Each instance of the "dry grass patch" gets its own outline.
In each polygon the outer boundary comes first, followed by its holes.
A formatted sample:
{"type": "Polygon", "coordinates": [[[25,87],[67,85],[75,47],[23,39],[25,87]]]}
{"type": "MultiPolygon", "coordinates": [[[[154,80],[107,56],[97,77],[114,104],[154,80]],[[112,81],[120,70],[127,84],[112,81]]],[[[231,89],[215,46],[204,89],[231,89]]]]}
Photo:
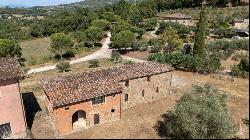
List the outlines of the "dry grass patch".
{"type": "Polygon", "coordinates": [[[130,57],[137,58],[143,60],[147,60],[150,55],[151,54],[147,51],[142,51],[144,52],[138,51],[131,51],[125,54],[125,55],[130,57]]]}
{"type": "MultiPolygon", "coordinates": [[[[39,67],[55,63],[58,61],[54,59],[54,54],[49,51],[51,41],[49,37],[45,38],[35,39],[33,40],[21,42],[21,45],[23,56],[26,60],[25,62],[25,66],[26,66],[29,68],[39,67]]],[[[86,56],[90,54],[91,54],[99,49],[98,47],[90,48],[85,47],[77,50],[77,53],[74,59],[86,56]]]]}

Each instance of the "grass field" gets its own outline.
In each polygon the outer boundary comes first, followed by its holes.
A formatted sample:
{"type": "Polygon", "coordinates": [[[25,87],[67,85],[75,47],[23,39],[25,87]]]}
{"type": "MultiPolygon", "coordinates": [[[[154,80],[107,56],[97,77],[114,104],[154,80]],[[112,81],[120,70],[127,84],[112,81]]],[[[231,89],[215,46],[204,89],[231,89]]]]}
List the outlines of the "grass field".
{"type": "Polygon", "coordinates": [[[140,59],[145,60],[147,60],[151,53],[150,53],[147,51],[142,51],[144,52],[138,51],[131,51],[127,53],[124,55],[131,57],[140,59]]]}
{"type": "MultiPolygon", "coordinates": [[[[37,39],[28,41],[21,42],[21,45],[23,56],[26,60],[25,62],[25,66],[30,68],[32,67],[36,67],[53,63],[57,61],[53,58],[54,54],[53,54],[49,51],[51,40],[50,42],[50,38],[39,38],[41,39],[37,39]]],[[[77,55],[76,53],[76,58],[83,57],[92,53],[98,49],[100,48],[81,48],[83,49],[79,49],[77,55]]]]}

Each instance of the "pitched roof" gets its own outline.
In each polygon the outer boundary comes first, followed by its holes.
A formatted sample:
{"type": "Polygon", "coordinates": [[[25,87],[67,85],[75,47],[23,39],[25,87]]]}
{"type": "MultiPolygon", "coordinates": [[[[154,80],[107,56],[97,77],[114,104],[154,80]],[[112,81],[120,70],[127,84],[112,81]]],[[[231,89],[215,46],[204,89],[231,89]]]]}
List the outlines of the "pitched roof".
{"type": "Polygon", "coordinates": [[[145,62],[143,63],[138,63],[120,66],[121,67],[115,67],[94,71],[86,72],[64,76],[57,77],[45,80],[42,80],[43,89],[53,107],[61,106],[64,105],[77,102],[99,96],[104,95],[116,93],[122,91],[122,87],[118,81],[122,81],[124,80],[142,77],[161,73],[171,71],[174,69],[167,65],[162,64],[154,62],[145,62]]]}
{"type": "Polygon", "coordinates": [[[22,74],[22,72],[20,64],[17,59],[13,58],[10,58],[0,57],[0,81],[16,78],[20,77],[22,74]]]}

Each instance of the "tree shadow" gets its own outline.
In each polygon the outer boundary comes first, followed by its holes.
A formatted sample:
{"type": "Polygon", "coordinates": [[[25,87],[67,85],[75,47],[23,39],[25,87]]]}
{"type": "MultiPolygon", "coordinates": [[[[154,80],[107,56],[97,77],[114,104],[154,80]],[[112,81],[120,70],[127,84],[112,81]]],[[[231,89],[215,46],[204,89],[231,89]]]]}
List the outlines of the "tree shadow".
{"type": "Polygon", "coordinates": [[[247,118],[242,118],[243,123],[249,127],[249,119],[247,118]]]}
{"type": "Polygon", "coordinates": [[[36,113],[40,111],[42,111],[42,110],[36,99],[36,97],[35,97],[33,92],[25,92],[27,93],[22,93],[23,100],[25,112],[26,118],[26,122],[29,129],[31,129],[34,119],[36,113]]]}
{"type": "Polygon", "coordinates": [[[165,129],[164,122],[162,121],[157,121],[156,125],[153,127],[156,132],[157,132],[158,136],[163,137],[161,138],[166,138],[166,133],[165,135],[166,130],[165,129]]]}

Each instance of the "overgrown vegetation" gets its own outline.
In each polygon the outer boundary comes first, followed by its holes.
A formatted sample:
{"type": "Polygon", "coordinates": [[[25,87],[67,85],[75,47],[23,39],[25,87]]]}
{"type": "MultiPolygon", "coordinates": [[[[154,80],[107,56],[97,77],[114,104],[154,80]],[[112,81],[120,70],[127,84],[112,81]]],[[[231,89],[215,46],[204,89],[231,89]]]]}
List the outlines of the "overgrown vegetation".
{"type": "Polygon", "coordinates": [[[56,66],[56,68],[61,72],[65,72],[69,71],[70,65],[71,64],[67,61],[63,61],[59,62],[56,66]]]}
{"type": "Polygon", "coordinates": [[[158,53],[150,55],[148,59],[150,61],[156,61],[161,63],[165,63],[169,64],[176,69],[193,72],[196,72],[206,74],[210,73],[217,72],[221,67],[220,59],[216,56],[208,57],[205,58],[195,57],[189,54],[185,54],[180,52],[176,52],[172,53],[158,53]]]}
{"type": "Polygon", "coordinates": [[[248,78],[249,76],[249,58],[245,56],[246,57],[244,57],[241,59],[239,64],[238,65],[234,65],[232,68],[232,72],[231,70],[233,76],[241,77],[244,78],[248,78]]]}
{"type": "Polygon", "coordinates": [[[236,128],[231,119],[229,113],[227,103],[227,98],[226,94],[222,94],[218,89],[209,84],[202,85],[194,85],[192,91],[188,92],[182,96],[173,110],[169,111],[162,115],[164,121],[159,121],[156,128],[160,136],[167,138],[176,139],[230,139],[235,138],[236,134],[236,128]]]}
{"type": "Polygon", "coordinates": [[[99,67],[99,62],[96,58],[95,60],[90,60],[89,63],[89,68],[94,68],[99,67]]]}
{"type": "Polygon", "coordinates": [[[7,39],[0,39],[0,57],[18,57],[20,58],[22,54],[20,45],[17,43],[11,40],[7,39]]]}
{"type": "Polygon", "coordinates": [[[226,59],[230,57],[236,50],[244,50],[249,51],[249,41],[248,39],[236,40],[238,39],[233,39],[229,41],[230,40],[221,39],[223,40],[216,40],[207,44],[206,45],[206,49],[208,54],[219,54],[217,55],[221,57],[220,58],[225,60],[226,59]]]}

